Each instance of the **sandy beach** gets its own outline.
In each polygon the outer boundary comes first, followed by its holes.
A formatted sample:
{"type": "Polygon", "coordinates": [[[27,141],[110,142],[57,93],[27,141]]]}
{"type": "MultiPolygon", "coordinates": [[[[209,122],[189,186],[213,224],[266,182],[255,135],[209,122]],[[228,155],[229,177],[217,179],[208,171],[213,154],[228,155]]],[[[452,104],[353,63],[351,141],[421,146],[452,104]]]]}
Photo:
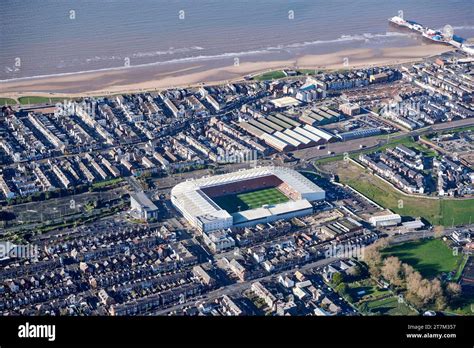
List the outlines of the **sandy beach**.
{"type": "Polygon", "coordinates": [[[158,66],[132,67],[128,68],[94,72],[13,80],[0,83],[0,97],[16,98],[27,95],[76,97],[138,92],[148,90],[157,90],[175,87],[187,87],[202,84],[215,84],[242,80],[245,75],[283,68],[325,69],[329,70],[370,66],[389,65],[418,61],[426,57],[437,55],[453,49],[446,46],[429,44],[416,46],[375,49],[354,49],[319,55],[304,55],[293,60],[265,61],[252,62],[241,59],[240,64],[236,66],[233,59],[223,62],[216,62],[213,66],[208,63],[199,62],[192,65],[172,66],[168,67],[158,66]]]}

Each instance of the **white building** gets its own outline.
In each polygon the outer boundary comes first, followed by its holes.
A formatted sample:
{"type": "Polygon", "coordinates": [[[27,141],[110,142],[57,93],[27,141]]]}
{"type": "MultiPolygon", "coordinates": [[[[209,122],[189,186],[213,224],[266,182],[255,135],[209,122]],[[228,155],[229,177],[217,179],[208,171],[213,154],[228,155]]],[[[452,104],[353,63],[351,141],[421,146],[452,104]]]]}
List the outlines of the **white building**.
{"type": "Polygon", "coordinates": [[[384,215],[372,216],[369,220],[370,223],[375,227],[380,227],[395,226],[401,223],[401,216],[398,214],[388,214],[384,215]]]}
{"type": "Polygon", "coordinates": [[[158,218],[158,209],[154,203],[146,196],[144,192],[140,192],[136,193],[130,193],[131,204],[131,208],[132,212],[138,214],[139,217],[145,220],[149,220],[153,218],[158,218]]]}
{"type": "Polygon", "coordinates": [[[171,191],[171,202],[183,215],[191,225],[203,232],[225,229],[235,226],[242,227],[305,215],[312,213],[311,201],[325,200],[325,191],[299,173],[291,169],[279,167],[258,167],[226,174],[185,181],[175,186],[171,191]],[[231,214],[215,203],[204,191],[213,190],[220,186],[233,184],[238,186],[239,184],[260,178],[264,181],[272,178],[282,183],[280,191],[287,196],[290,200],[281,204],[265,205],[259,208],[238,212],[231,214]]]}
{"type": "Polygon", "coordinates": [[[235,240],[230,236],[229,236],[227,232],[223,230],[214,231],[203,233],[203,239],[206,245],[215,253],[221,252],[233,248],[235,245],[235,240]]]}

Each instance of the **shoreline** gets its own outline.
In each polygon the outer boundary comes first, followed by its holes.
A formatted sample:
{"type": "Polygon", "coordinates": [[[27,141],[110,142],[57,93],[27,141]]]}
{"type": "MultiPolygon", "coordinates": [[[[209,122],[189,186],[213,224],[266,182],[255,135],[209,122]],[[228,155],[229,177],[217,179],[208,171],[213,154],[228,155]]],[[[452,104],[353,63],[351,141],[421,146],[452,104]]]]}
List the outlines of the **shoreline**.
{"type": "Polygon", "coordinates": [[[16,99],[26,96],[35,96],[56,98],[61,97],[77,98],[95,96],[105,96],[113,94],[127,94],[151,91],[159,91],[178,87],[187,88],[209,85],[214,85],[244,81],[244,77],[248,75],[254,76],[270,71],[284,69],[313,69],[330,71],[341,69],[350,69],[386,65],[392,65],[416,62],[454,49],[443,45],[428,44],[423,45],[387,48],[365,48],[345,50],[326,54],[312,55],[304,55],[287,60],[244,62],[237,66],[233,65],[233,59],[228,60],[224,65],[211,67],[202,63],[195,65],[184,65],[178,66],[171,70],[165,71],[153,66],[124,68],[88,73],[73,73],[61,76],[24,78],[0,83],[0,97],[16,99]]]}

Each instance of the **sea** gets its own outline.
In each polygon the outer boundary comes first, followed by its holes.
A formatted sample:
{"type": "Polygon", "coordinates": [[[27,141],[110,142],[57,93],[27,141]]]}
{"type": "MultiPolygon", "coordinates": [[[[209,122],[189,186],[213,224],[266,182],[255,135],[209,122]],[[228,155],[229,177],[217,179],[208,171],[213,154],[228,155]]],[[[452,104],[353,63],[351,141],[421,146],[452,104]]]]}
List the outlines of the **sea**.
{"type": "Polygon", "coordinates": [[[147,66],[178,67],[197,62],[208,65],[252,61],[289,59],[307,54],[323,54],[347,49],[397,47],[423,44],[417,35],[395,30],[388,25],[387,19],[403,11],[404,17],[434,28],[442,28],[446,25],[451,25],[456,35],[467,38],[474,37],[474,0],[254,0],[1,0],[0,8],[0,80],[4,81],[44,76],[56,76],[86,72],[147,66]]]}

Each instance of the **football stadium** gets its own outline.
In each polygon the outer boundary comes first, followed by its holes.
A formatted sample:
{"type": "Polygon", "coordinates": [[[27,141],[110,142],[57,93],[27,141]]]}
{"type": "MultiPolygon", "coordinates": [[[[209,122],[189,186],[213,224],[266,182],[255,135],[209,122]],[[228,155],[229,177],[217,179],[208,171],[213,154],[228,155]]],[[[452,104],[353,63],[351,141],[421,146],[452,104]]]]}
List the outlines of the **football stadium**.
{"type": "Polygon", "coordinates": [[[226,174],[185,181],[175,186],[171,191],[171,202],[183,215],[191,225],[204,232],[235,227],[244,227],[272,221],[310,214],[314,211],[311,202],[325,199],[325,191],[299,173],[294,170],[282,167],[258,167],[226,174]]]}

